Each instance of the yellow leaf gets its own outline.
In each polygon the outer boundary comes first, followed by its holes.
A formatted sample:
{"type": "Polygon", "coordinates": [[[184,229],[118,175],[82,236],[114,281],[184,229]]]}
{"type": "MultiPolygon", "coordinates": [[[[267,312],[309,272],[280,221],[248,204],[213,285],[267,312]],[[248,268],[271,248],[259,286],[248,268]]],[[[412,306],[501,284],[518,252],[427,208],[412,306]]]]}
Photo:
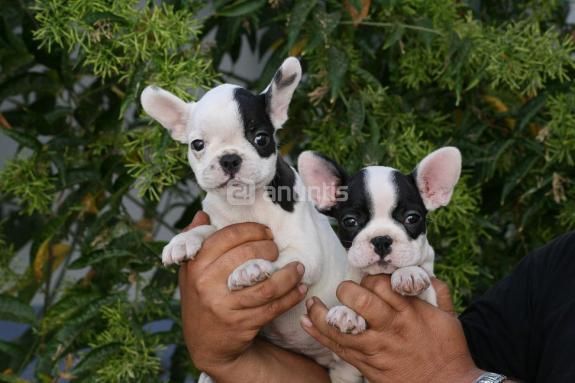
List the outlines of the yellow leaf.
{"type": "Polygon", "coordinates": [[[345,0],[344,3],[345,6],[352,19],[353,25],[356,26],[358,25],[368,16],[372,0],[362,0],[362,6],[361,11],[358,12],[356,8],[347,0],[345,0]]]}
{"type": "Polygon", "coordinates": [[[305,47],[305,44],[306,46],[308,40],[307,37],[301,39],[295,43],[289,51],[289,55],[292,56],[299,56],[305,47]]]}
{"type": "Polygon", "coordinates": [[[96,201],[94,197],[91,193],[87,193],[82,199],[83,212],[92,214],[96,214],[98,213],[98,209],[96,201]]]}
{"type": "Polygon", "coordinates": [[[52,271],[56,270],[57,268],[71,251],[71,245],[64,243],[51,244],[51,239],[47,239],[39,247],[34,260],[33,265],[34,275],[37,281],[43,280],[46,263],[49,262],[51,256],[51,265],[52,271]]]}
{"type": "MultiPolygon", "coordinates": [[[[508,106],[500,99],[498,97],[489,95],[484,95],[483,98],[493,109],[500,113],[507,113],[509,110],[508,106]]],[[[505,120],[507,126],[512,130],[516,125],[516,120],[510,117],[506,117],[505,120]]]]}

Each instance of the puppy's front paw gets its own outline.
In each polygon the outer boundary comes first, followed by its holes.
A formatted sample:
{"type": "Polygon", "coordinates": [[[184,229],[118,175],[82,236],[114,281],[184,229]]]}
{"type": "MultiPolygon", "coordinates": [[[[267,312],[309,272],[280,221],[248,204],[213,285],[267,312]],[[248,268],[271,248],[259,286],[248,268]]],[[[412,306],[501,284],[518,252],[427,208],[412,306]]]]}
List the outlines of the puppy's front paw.
{"type": "Polygon", "coordinates": [[[326,319],[329,324],[338,328],[342,333],[357,334],[364,332],[366,329],[366,323],[365,319],[346,306],[341,305],[335,306],[330,309],[327,314],[326,319]]]}
{"type": "Polygon", "coordinates": [[[398,269],[391,274],[391,285],[394,291],[402,295],[415,296],[420,294],[428,288],[431,284],[430,278],[426,271],[417,266],[411,266],[398,269]]]}
{"type": "Polygon", "coordinates": [[[228,286],[229,290],[236,290],[255,285],[255,284],[268,278],[273,273],[274,267],[272,263],[266,260],[260,259],[253,259],[242,264],[231,273],[228,279],[228,286]]]}
{"type": "Polygon", "coordinates": [[[162,254],[162,261],[164,265],[177,264],[185,260],[193,259],[198,251],[201,247],[204,240],[216,230],[215,226],[207,225],[203,225],[179,234],[172,238],[168,244],[164,248],[162,254]]]}

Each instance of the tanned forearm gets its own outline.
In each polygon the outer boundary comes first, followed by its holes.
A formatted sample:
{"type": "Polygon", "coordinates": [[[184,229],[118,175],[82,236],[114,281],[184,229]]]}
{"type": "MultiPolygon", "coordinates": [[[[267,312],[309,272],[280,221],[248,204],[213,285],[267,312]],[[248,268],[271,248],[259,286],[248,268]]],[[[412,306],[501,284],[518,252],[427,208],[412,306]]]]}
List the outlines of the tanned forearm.
{"type": "Polygon", "coordinates": [[[263,340],[257,339],[253,345],[239,358],[226,366],[220,366],[206,372],[218,383],[236,383],[240,382],[253,383],[267,383],[271,382],[278,383],[330,383],[328,371],[312,360],[298,354],[282,349],[263,340]]]}

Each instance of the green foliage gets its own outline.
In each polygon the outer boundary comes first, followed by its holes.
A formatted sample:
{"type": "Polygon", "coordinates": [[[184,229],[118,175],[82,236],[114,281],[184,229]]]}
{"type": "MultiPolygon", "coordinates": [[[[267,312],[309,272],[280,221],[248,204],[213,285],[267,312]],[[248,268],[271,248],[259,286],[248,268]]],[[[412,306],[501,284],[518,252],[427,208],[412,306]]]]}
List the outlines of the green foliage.
{"type": "Polygon", "coordinates": [[[28,158],[14,159],[7,163],[0,175],[0,190],[5,193],[17,197],[26,214],[30,215],[34,213],[45,213],[49,212],[54,198],[55,190],[54,180],[46,163],[40,163],[33,157],[28,158]],[[13,181],[18,180],[18,182],[13,181]]]}
{"type": "Polygon", "coordinates": [[[164,242],[156,241],[159,226],[175,233],[199,207],[199,196],[188,191],[193,181],[183,150],[158,125],[147,126],[136,101],[145,85],[155,83],[189,100],[215,84],[217,69],[224,59],[237,63],[242,43],[258,54],[264,70],[249,87],[261,91],[286,55],[300,55],[306,75],[291,104],[289,120],[280,134],[285,152],[294,158],[300,150],[311,148],[332,156],[352,172],[371,164],[384,164],[408,172],[430,151],[445,144],[460,147],[464,157],[464,170],[450,206],[429,215],[429,236],[437,254],[437,274],[451,285],[458,309],[511,268],[528,251],[575,226],[575,128],[574,47],[569,27],[564,25],[566,3],[562,0],[470,0],[466,2],[411,0],[356,0],[352,1],[262,0],[214,1],[204,19],[198,18],[203,2],[191,0],[77,0],[0,1],[0,100],[4,101],[0,119],[1,132],[19,145],[18,152],[0,173],[0,317],[28,325],[24,334],[10,341],[0,341],[0,381],[14,381],[34,359],[35,381],[158,381],[162,375],[172,382],[183,382],[189,374],[198,376],[183,345],[178,303],[173,299],[178,274],[160,266],[159,255],[164,242]],[[163,371],[157,353],[174,343],[170,371],[163,371]],[[169,319],[172,323],[166,331],[150,333],[149,323],[169,319]],[[166,221],[166,214],[182,206],[185,210],[177,223],[166,221]],[[213,31],[216,43],[209,47],[200,41],[213,31]],[[42,303],[37,312],[29,306],[34,297],[42,303]],[[140,210],[135,215],[127,210],[134,205],[140,210]]]}

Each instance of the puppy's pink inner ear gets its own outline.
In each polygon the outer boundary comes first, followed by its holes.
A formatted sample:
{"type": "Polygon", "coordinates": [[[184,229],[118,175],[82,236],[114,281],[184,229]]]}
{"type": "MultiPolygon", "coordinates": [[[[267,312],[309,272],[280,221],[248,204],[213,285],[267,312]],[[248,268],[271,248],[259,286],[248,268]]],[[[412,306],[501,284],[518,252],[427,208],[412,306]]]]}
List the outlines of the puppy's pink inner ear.
{"type": "Polygon", "coordinates": [[[448,204],[451,198],[455,185],[459,179],[461,168],[461,157],[459,151],[454,148],[443,148],[427,156],[419,165],[417,171],[417,184],[424,203],[428,210],[432,210],[448,204]]]}
{"type": "Polygon", "coordinates": [[[341,180],[337,175],[336,169],[328,162],[312,153],[305,152],[300,155],[298,162],[298,167],[300,175],[307,190],[308,195],[320,210],[328,209],[336,204],[339,187],[341,186],[341,180]]]}

